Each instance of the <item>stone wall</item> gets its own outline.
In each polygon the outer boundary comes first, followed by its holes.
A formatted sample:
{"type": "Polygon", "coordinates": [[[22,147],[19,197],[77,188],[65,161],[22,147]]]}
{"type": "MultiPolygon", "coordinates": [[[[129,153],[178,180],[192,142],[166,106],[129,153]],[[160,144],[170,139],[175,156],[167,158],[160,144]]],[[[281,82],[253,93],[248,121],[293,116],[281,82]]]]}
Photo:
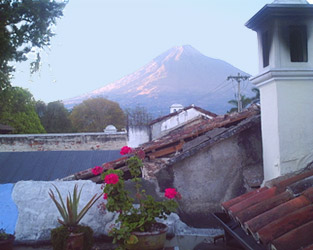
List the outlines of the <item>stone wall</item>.
{"type": "Polygon", "coordinates": [[[127,145],[127,133],[123,132],[114,134],[96,133],[86,133],[64,134],[45,134],[23,135],[0,135],[0,152],[10,152],[33,151],[45,151],[84,150],[118,150],[122,147],[127,145]]]}
{"type": "Polygon", "coordinates": [[[222,140],[197,152],[189,157],[179,161],[163,169],[157,173],[158,182],[161,190],[167,187],[175,187],[181,193],[182,197],[180,204],[180,216],[182,220],[190,226],[201,227],[212,227],[217,226],[216,220],[210,214],[216,212],[221,212],[220,204],[225,201],[244,193],[252,187],[259,187],[263,180],[263,173],[262,150],[260,124],[242,132],[227,139],[222,140]]]}

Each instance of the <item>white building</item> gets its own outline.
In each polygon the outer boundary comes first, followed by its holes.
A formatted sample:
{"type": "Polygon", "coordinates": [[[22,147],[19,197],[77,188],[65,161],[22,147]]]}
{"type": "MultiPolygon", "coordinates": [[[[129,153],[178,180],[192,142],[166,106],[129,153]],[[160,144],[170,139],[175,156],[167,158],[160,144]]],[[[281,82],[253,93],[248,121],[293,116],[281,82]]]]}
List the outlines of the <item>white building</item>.
{"type": "Polygon", "coordinates": [[[246,26],[257,32],[259,51],[259,74],[250,80],[260,89],[261,104],[263,155],[265,181],[305,167],[313,160],[313,7],[304,0],[277,0],[270,4],[266,5],[247,22],[246,26]]]}
{"type": "Polygon", "coordinates": [[[184,124],[185,123],[200,116],[202,116],[211,119],[217,116],[217,115],[201,108],[193,105],[184,108],[182,107],[184,106],[175,104],[171,106],[170,110],[170,114],[159,118],[155,120],[150,123],[151,137],[152,141],[153,140],[162,136],[163,136],[172,130],[177,128],[184,124]],[[175,109],[179,109],[177,111],[173,112],[171,112],[175,109]]]}

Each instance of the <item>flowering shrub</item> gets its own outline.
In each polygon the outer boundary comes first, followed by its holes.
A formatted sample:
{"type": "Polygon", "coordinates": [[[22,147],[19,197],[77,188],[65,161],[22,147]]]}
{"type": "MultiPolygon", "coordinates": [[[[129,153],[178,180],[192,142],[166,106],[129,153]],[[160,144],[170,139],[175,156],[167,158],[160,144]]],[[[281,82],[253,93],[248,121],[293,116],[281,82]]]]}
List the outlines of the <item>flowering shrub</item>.
{"type": "Polygon", "coordinates": [[[142,160],[144,159],[145,155],[143,150],[135,152],[129,147],[126,146],[121,149],[120,154],[125,155],[132,153],[127,160],[128,167],[133,178],[132,181],[135,183],[136,191],[135,197],[131,197],[125,187],[125,183],[123,177],[123,171],[119,170],[109,169],[101,175],[101,176],[105,183],[103,190],[103,198],[107,200],[106,209],[111,212],[118,212],[119,216],[116,223],[120,226],[115,226],[108,234],[114,238],[113,243],[120,243],[120,248],[123,248],[125,244],[136,244],[138,240],[136,236],[131,233],[135,231],[149,231],[156,222],[156,218],[167,219],[167,215],[177,210],[178,205],[175,199],[181,196],[174,188],[167,188],[165,191],[165,195],[166,199],[162,201],[156,201],[151,195],[147,195],[145,190],[142,188],[140,175],[141,175],[142,160]],[[140,205],[138,206],[134,206],[135,203],[140,205]]]}
{"type": "Polygon", "coordinates": [[[168,188],[166,189],[165,190],[165,197],[166,197],[170,199],[176,198],[175,197],[177,194],[177,192],[175,188],[168,188]]]}
{"type": "Polygon", "coordinates": [[[130,147],[126,146],[125,146],[121,148],[120,153],[122,155],[126,155],[131,153],[132,151],[132,149],[130,147]]]}
{"type": "Polygon", "coordinates": [[[97,166],[92,169],[92,173],[95,175],[98,175],[102,173],[103,172],[103,168],[99,166],[97,166]]]}
{"type": "Polygon", "coordinates": [[[106,184],[114,184],[118,183],[119,179],[119,176],[117,174],[113,173],[106,175],[104,179],[106,184]]]}

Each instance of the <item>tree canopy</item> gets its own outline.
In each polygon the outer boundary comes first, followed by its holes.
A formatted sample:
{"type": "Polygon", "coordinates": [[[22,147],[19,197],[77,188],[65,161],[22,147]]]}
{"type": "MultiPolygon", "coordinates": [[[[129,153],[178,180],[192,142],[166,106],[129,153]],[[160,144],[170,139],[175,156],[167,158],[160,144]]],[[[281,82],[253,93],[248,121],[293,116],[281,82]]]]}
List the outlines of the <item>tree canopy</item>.
{"type": "Polygon", "coordinates": [[[45,105],[45,103],[41,101],[37,101],[36,104],[36,111],[47,133],[66,133],[73,132],[71,121],[69,118],[69,111],[65,108],[63,103],[61,101],[57,101],[48,103],[48,105],[45,105]]]}
{"type": "MultiPolygon", "coordinates": [[[[62,12],[67,2],[63,2],[52,0],[0,0],[0,90],[10,85],[10,74],[15,70],[11,63],[14,62],[19,62],[27,60],[27,55],[31,50],[33,48],[42,48],[50,44],[50,39],[53,35],[52,28],[55,23],[57,18],[60,18],[63,14],[62,12]]],[[[40,56],[37,52],[37,60],[31,63],[31,71],[35,71],[39,66],[40,56]]]]}
{"type": "Polygon", "coordinates": [[[108,125],[114,125],[118,129],[125,127],[125,115],[118,103],[111,101],[101,97],[86,99],[84,102],[74,107],[70,116],[70,118],[74,127],[77,132],[103,132],[104,128],[108,125]]]}
{"type": "Polygon", "coordinates": [[[0,98],[0,123],[4,124],[9,125],[14,128],[13,133],[21,134],[40,133],[46,133],[35,110],[35,103],[34,99],[32,95],[29,91],[19,87],[9,87],[2,91],[0,98]]]}

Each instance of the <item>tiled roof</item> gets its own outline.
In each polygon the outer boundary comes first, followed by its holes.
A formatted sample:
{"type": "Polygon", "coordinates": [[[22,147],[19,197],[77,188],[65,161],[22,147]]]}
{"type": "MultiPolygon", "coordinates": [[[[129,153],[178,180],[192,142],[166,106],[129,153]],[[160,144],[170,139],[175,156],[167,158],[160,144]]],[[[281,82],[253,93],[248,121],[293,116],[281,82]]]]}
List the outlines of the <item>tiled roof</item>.
{"type": "Polygon", "coordinates": [[[151,121],[149,125],[152,125],[158,122],[162,121],[166,119],[174,116],[182,112],[193,108],[200,112],[212,117],[216,117],[218,115],[216,114],[211,112],[196,106],[192,105],[191,105],[177,111],[164,116],[158,118],[152,121],[151,121]]]}
{"type": "MultiPolygon", "coordinates": [[[[202,147],[218,141],[241,131],[247,127],[245,121],[255,118],[259,123],[260,112],[258,106],[254,106],[240,113],[235,113],[228,115],[217,116],[212,119],[201,117],[195,120],[193,120],[178,128],[172,131],[167,135],[144,144],[139,148],[134,150],[143,150],[145,153],[145,167],[150,162],[155,161],[158,159],[170,158],[170,162],[178,161],[191,155],[196,152],[195,149],[197,150],[202,147]],[[244,124],[241,126],[238,124],[244,124]]],[[[100,176],[95,176],[91,173],[91,168],[75,174],[69,179],[90,179],[96,182],[101,182],[100,176]]],[[[124,156],[114,161],[102,165],[104,169],[113,168],[118,168],[127,171],[126,161],[127,157],[124,156]]]]}
{"type": "Polygon", "coordinates": [[[263,187],[230,200],[222,203],[222,208],[233,221],[241,225],[242,230],[253,237],[256,242],[265,249],[287,250],[302,249],[313,249],[313,168],[284,177],[278,178],[267,183],[263,187]]]}

